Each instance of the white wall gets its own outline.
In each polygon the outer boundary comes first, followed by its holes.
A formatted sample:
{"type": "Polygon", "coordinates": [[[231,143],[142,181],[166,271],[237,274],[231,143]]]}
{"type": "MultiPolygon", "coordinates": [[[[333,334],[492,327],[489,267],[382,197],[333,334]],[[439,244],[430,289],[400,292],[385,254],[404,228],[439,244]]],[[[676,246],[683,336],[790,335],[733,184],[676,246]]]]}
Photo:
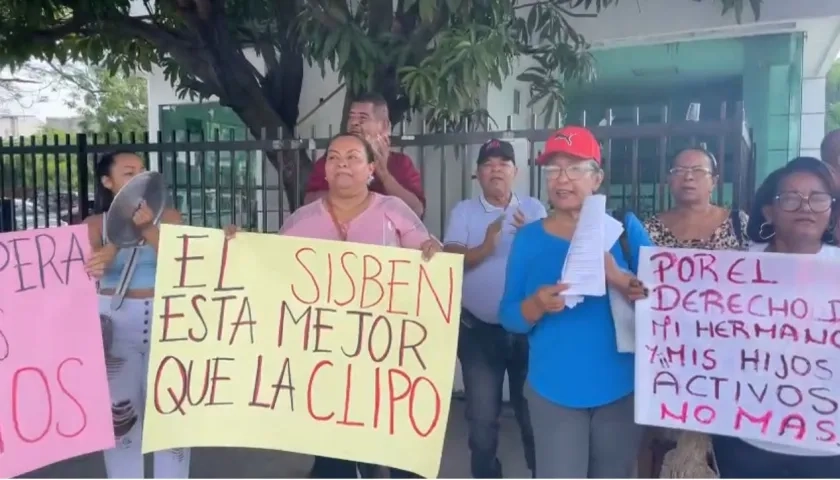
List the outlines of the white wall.
{"type": "Polygon", "coordinates": [[[825,133],[826,87],[826,77],[803,78],[802,95],[802,108],[800,154],[804,156],[811,156],[820,158],[820,144],[825,133]]]}
{"type": "MultiPolygon", "coordinates": [[[[148,105],[148,124],[150,132],[157,132],[160,128],[160,106],[167,105],[187,104],[198,103],[198,100],[192,101],[188,96],[182,99],[178,97],[176,90],[172,88],[169,81],[165,77],[162,70],[155,66],[151,73],[146,74],[149,104],[148,105]]],[[[263,60],[251,49],[246,49],[245,54],[246,58],[261,72],[265,72],[265,66],[263,60]]],[[[207,102],[217,102],[218,98],[212,97],[204,101],[207,102]]]]}
{"type": "MultiPolygon", "coordinates": [[[[745,14],[745,23],[737,26],[734,15],[721,16],[717,2],[697,2],[666,0],[640,0],[621,2],[616,6],[605,9],[597,18],[571,18],[570,22],[576,30],[584,35],[595,48],[600,48],[718,37],[768,33],[788,29],[808,29],[805,57],[805,77],[823,77],[840,46],[840,20],[826,16],[840,15],[840,0],[809,0],[805,2],[792,2],[788,0],[764,0],[762,7],[762,17],[759,25],[752,21],[751,13],[745,14]],[[801,20],[798,25],[791,25],[790,20],[801,20]]],[[[317,107],[316,112],[298,126],[299,135],[323,137],[338,131],[344,99],[343,90],[319,107],[319,101],[325,98],[339,86],[337,73],[329,71],[322,77],[319,67],[307,67],[299,106],[302,119],[317,107]]],[[[541,112],[541,106],[537,106],[533,111],[525,107],[530,99],[527,85],[516,80],[516,76],[534,63],[530,58],[520,58],[512,76],[505,80],[501,90],[490,85],[486,98],[486,108],[503,130],[510,114],[513,129],[530,128],[531,114],[541,112]],[[519,90],[521,99],[519,115],[513,115],[512,107],[514,90],[519,90]]],[[[190,102],[178,99],[160,71],[156,70],[149,77],[149,129],[155,132],[159,127],[159,105],[172,104],[190,102]]],[[[251,51],[245,53],[258,69],[264,70],[263,61],[251,51]]],[[[418,125],[416,121],[408,131],[415,134],[418,125]]]]}
{"type": "MultiPolygon", "coordinates": [[[[639,0],[621,2],[604,10],[595,18],[572,17],[568,20],[576,31],[584,36],[594,49],[611,48],[649,44],[657,44],[716,38],[736,37],[795,31],[807,31],[809,47],[805,51],[805,76],[824,76],[840,48],[840,0],[811,0],[799,2],[787,0],[764,0],[761,9],[761,20],[755,23],[751,11],[745,11],[742,25],[737,23],[734,14],[721,15],[720,3],[710,1],[696,2],[677,0],[639,0]]],[[[517,74],[529,66],[528,61],[523,61],[517,74]]],[[[575,12],[586,12],[580,6],[575,12]]],[[[527,9],[523,9],[522,15],[527,15],[527,9]]]]}
{"type": "MultiPolygon", "coordinates": [[[[596,18],[570,18],[571,24],[597,48],[602,48],[701,39],[764,34],[785,31],[807,30],[804,67],[802,138],[802,151],[812,153],[823,133],[824,106],[820,103],[824,95],[820,85],[840,46],[840,0],[809,0],[805,2],[791,2],[787,0],[765,0],[762,6],[762,20],[756,24],[748,11],[743,25],[736,24],[734,15],[722,16],[717,2],[698,2],[667,0],[639,0],[622,2],[605,10],[596,18]]],[[[446,211],[459,199],[473,195],[471,176],[477,147],[460,151],[426,147],[409,149],[405,152],[413,158],[423,172],[428,201],[426,222],[436,234],[441,234],[444,221],[439,212],[446,211]],[[442,185],[446,193],[445,198],[440,194],[442,185]]],[[[298,134],[303,137],[325,137],[338,131],[345,96],[343,90],[321,104],[339,85],[337,73],[328,70],[323,77],[319,67],[307,67],[299,105],[302,122],[298,127],[298,134]]],[[[512,75],[503,81],[502,89],[490,85],[482,102],[501,130],[507,128],[509,118],[513,130],[530,128],[535,114],[538,128],[544,128],[540,104],[531,109],[527,107],[530,97],[527,84],[517,81],[516,76],[534,64],[530,57],[519,58],[512,75]],[[519,114],[513,114],[514,93],[519,90],[519,114]]],[[[158,69],[149,76],[149,129],[154,132],[160,128],[159,105],[187,103],[190,99],[179,99],[158,69]]],[[[246,55],[259,70],[264,70],[263,61],[250,50],[246,55]]],[[[405,132],[410,135],[419,132],[419,121],[414,121],[405,132]]],[[[276,171],[269,169],[268,185],[277,184],[276,171]]],[[[538,152],[542,145],[534,145],[538,152]]],[[[266,225],[272,230],[277,225],[266,225]]]]}
{"type": "MultiPolygon", "coordinates": [[[[803,114],[801,130],[803,152],[812,154],[824,134],[824,77],[840,50],[840,0],[812,0],[797,2],[786,0],[763,0],[760,22],[756,23],[750,11],[745,12],[744,23],[739,26],[733,14],[722,16],[719,2],[694,2],[679,0],[639,0],[619,2],[617,6],[607,8],[596,18],[570,18],[570,24],[589,41],[595,49],[612,48],[717,38],[735,37],[797,31],[806,32],[803,66],[803,114]]],[[[500,89],[490,85],[487,100],[487,108],[503,127],[505,117],[510,114],[514,90],[520,90],[523,101],[523,113],[512,117],[513,129],[530,127],[530,113],[540,113],[540,106],[536,107],[535,112],[524,111],[524,107],[529,97],[527,85],[515,80],[517,76],[533,64],[531,59],[523,57],[500,89]]],[[[527,9],[523,9],[522,15],[527,15],[527,9]]],[[[536,145],[537,152],[542,145],[536,145]]]]}
{"type": "Polygon", "coordinates": [[[802,1],[780,0],[764,0],[761,7],[761,17],[759,22],[755,22],[750,9],[745,9],[743,23],[738,26],[734,14],[721,15],[720,2],[710,1],[639,0],[619,2],[617,6],[607,8],[596,18],[573,18],[570,23],[596,47],[613,47],[621,45],[648,43],[666,43],[700,37],[707,38],[711,36],[740,36],[770,33],[775,28],[784,28],[783,24],[792,20],[819,18],[840,15],[840,3],[835,0],[810,0],[802,1]]]}
{"type": "Polygon", "coordinates": [[[38,118],[32,115],[2,115],[0,118],[0,135],[3,138],[14,137],[13,141],[17,142],[19,136],[23,136],[27,137],[38,134],[40,129],[44,126],[44,122],[38,118]]]}
{"type": "Polygon", "coordinates": [[[827,73],[840,51],[840,16],[836,15],[820,18],[808,19],[796,23],[799,29],[806,32],[803,65],[803,77],[808,78],[824,77],[827,73]]]}
{"type": "Polygon", "coordinates": [[[828,18],[812,19],[802,22],[807,28],[804,56],[802,92],[802,103],[800,155],[820,158],[819,146],[825,133],[826,87],[826,81],[825,77],[840,52],[840,21],[837,16],[828,18]]]}
{"type": "MultiPolygon", "coordinates": [[[[762,7],[762,22],[737,25],[733,16],[721,17],[718,3],[708,1],[699,3],[682,0],[627,0],[606,10],[596,19],[572,18],[571,23],[597,48],[610,48],[650,43],[661,43],[694,39],[763,34],[796,29],[807,29],[810,37],[806,46],[805,73],[814,77],[807,80],[803,90],[803,152],[812,150],[817,136],[821,139],[824,116],[824,77],[828,55],[833,60],[837,53],[840,22],[817,18],[840,14],[840,0],[811,0],[795,2],[790,0],[765,0],[762,7]],[[809,23],[798,25],[784,24],[790,19],[810,18],[809,23]]],[[[441,235],[445,220],[439,212],[448,212],[457,200],[476,194],[472,179],[476,148],[461,149],[426,147],[405,150],[422,171],[428,200],[426,222],[435,234],[441,235]]],[[[318,106],[317,111],[298,126],[299,135],[323,137],[338,131],[344,100],[343,90],[318,108],[319,103],[339,86],[337,73],[329,71],[323,77],[318,67],[309,67],[306,72],[299,106],[302,119],[318,106]]],[[[527,84],[517,81],[516,76],[534,63],[530,58],[520,58],[513,75],[506,79],[501,89],[490,86],[482,102],[502,130],[507,126],[507,117],[511,115],[511,126],[514,130],[531,128],[533,113],[540,114],[541,106],[537,105],[533,111],[527,107],[530,97],[527,84]],[[520,90],[520,114],[513,115],[513,90],[520,90]]],[[[160,128],[159,105],[185,103],[190,100],[179,100],[159,70],[149,76],[149,129],[154,132],[160,128]]],[[[249,58],[262,72],[264,63],[252,52],[247,52],[249,58]]],[[[419,133],[419,122],[415,121],[406,129],[406,134],[419,133]]],[[[521,140],[516,142],[518,152],[527,152],[528,144],[521,140]]],[[[269,185],[277,183],[276,171],[268,169],[271,178],[266,179],[269,185]]],[[[456,369],[456,390],[461,390],[460,369],[456,369]]],[[[524,186],[520,190],[527,189],[527,170],[523,169],[524,186]]],[[[274,230],[278,225],[271,224],[263,227],[274,230]]],[[[276,195],[268,202],[277,202],[276,195]]]]}
{"type": "MultiPolygon", "coordinates": [[[[464,155],[458,155],[453,147],[442,149],[434,147],[413,147],[405,150],[423,174],[425,191],[428,192],[426,222],[435,235],[442,235],[442,226],[446,219],[439,212],[448,212],[456,201],[469,195],[469,191],[463,187],[470,184],[459,179],[464,155]],[[434,192],[440,192],[441,178],[446,182],[446,189],[449,194],[444,198],[434,192]]],[[[301,138],[325,138],[340,131],[340,124],[345,96],[344,89],[321,104],[340,84],[337,73],[328,70],[324,77],[318,66],[307,67],[299,105],[301,122],[296,129],[301,138]]],[[[190,98],[179,99],[160,69],[156,69],[148,77],[149,103],[149,130],[155,132],[160,129],[160,109],[161,105],[191,104],[190,98]]],[[[276,209],[273,205],[279,205],[278,193],[270,189],[278,184],[277,171],[267,167],[265,181],[269,188],[267,195],[268,210],[276,209]]],[[[404,132],[407,138],[421,131],[421,116],[417,115],[413,121],[406,122],[404,132]]],[[[275,231],[280,226],[276,215],[268,215],[268,224],[259,226],[264,230],[275,231]]],[[[265,70],[264,62],[252,51],[246,51],[246,56],[261,71],[265,70]]],[[[261,193],[255,192],[259,208],[261,212],[261,193]]],[[[400,126],[395,126],[394,134],[402,133],[400,126]]],[[[217,102],[218,98],[209,98],[207,102],[217,102]]],[[[470,153],[466,157],[474,158],[475,153],[470,153]]],[[[156,165],[156,159],[152,158],[152,166],[156,165]]]]}
{"type": "MultiPolygon", "coordinates": [[[[840,22],[830,16],[840,15],[840,0],[811,0],[800,2],[785,0],[763,0],[761,23],[752,22],[751,13],[746,13],[744,25],[736,25],[734,15],[721,16],[719,3],[710,1],[700,2],[665,0],[620,1],[617,6],[607,8],[596,18],[569,18],[575,30],[584,35],[594,48],[602,48],[719,37],[769,33],[782,30],[808,30],[805,77],[822,77],[840,49],[840,22]],[[791,25],[790,20],[801,20],[797,25],[791,25]]],[[[505,127],[507,116],[512,114],[513,90],[521,90],[521,113],[512,117],[513,129],[530,127],[530,111],[526,108],[529,98],[527,85],[515,79],[517,75],[533,64],[530,58],[520,58],[513,75],[506,79],[502,89],[489,86],[486,101],[487,108],[501,128],[505,127]]],[[[311,111],[339,85],[337,73],[329,71],[322,77],[319,67],[307,67],[300,105],[301,118],[311,111]]],[[[340,92],[323,105],[297,128],[301,136],[309,136],[314,131],[317,136],[327,136],[332,123],[333,132],[337,132],[345,94],[340,92]]],[[[155,70],[149,77],[149,129],[155,132],[159,127],[159,105],[185,103],[189,99],[179,100],[159,70],[155,70]]],[[[263,61],[251,51],[245,53],[257,69],[264,70],[263,61]]],[[[136,1],[138,14],[142,13],[142,3],[136,1]]]]}

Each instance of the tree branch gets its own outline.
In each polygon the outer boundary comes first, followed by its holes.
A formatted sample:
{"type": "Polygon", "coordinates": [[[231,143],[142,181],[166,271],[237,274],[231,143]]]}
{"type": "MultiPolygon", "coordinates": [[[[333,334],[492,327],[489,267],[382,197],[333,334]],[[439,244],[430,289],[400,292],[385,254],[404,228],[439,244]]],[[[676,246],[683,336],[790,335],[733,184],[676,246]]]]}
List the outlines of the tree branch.
{"type": "Polygon", "coordinates": [[[596,13],[587,13],[575,12],[564,7],[562,5],[569,3],[569,0],[544,0],[518,5],[512,8],[516,10],[529,7],[533,7],[543,5],[550,5],[568,17],[581,18],[595,18],[599,15],[596,13]]]}
{"type": "Polygon", "coordinates": [[[156,9],[153,9],[151,0],[142,0],[145,9],[149,15],[150,16],[154,17],[156,14],[156,9]]]}
{"type": "Polygon", "coordinates": [[[254,48],[266,64],[266,71],[270,71],[279,67],[279,64],[274,45],[271,38],[271,31],[268,35],[262,36],[255,41],[254,48]]]}
{"type": "Polygon", "coordinates": [[[24,79],[13,77],[0,77],[0,83],[5,84],[40,84],[42,81],[24,79]]]}
{"type": "Polygon", "coordinates": [[[329,28],[337,28],[342,23],[333,17],[326,11],[318,0],[298,0],[299,7],[307,9],[319,23],[329,28]]]}
{"type": "Polygon", "coordinates": [[[447,19],[443,14],[442,8],[438,8],[435,14],[435,17],[431,23],[421,25],[411,32],[407,34],[407,39],[408,47],[414,57],[424,57],[428,46],[432,39],[446,24],[447,19]]]}
{"type": "Polygon", "coordinates": [[[221,82],[213,69],[209,67],[210,63],[206,57],[207,51],[200,45],[195,45],[183,38],[183,33],[178,34],[159,24],[150,24],[126,15],[121,15],[104,23],[103,29],[113,35],[130,36],[142,39],[150,44],[159,52],[168,54],[177,62],[182,65],[196,77],[201,79],[204,83],[221,86],[221,82]]]}
{"type": "Polygon", "coordinates": [[[212,86],[193,77],[189,77],[180,81],[180,87],[194,91],[204,98],[208,98],[216,96],[216,92],[212,86]]]}
{"type": "Polygon", "coordinates": [[[369,0],[368,8],[369,22],[368,21],[369,36],[375,38],[381,33],[392,30],[394,19],[394,8],[392,0],[369,0]]]}
{"type": "Polygon", "coordinates": [[[345,88],[346,83],[341,83],[338,87],[331,92],[328,96],[320,100],[318,105],[305,115],[298,120],[296,127],[303,123],[318,111],[322,107],[328,103],[332,98],[345,88]]]}
{"type": "Polygon", "coordinates": [[[543,5],[549,5],[560,12],[564,15],[569,17],[580,18],[597,18],[598,14],[596,13],[587,13],[575,12],[568,9],[564,7],[557,5],[552,1],[539,1],[526,4],[519,5],[512,8],[515,10],[528,7],[533,7],[543,5]]]}
{"type": "MultiPolygon", "coordinates": [[[[180,16],[198,39],[205,56],[204,60],[208,63],[215,78],[214,83],[220,86],[226,96],[235,97],[233,92],[238,88],[226,81],[227,75],[215,75],[215,73],[223,71],[236,65],[240,68],[247,70],[251,77],[255,79],[258,85],[263,79],[263,74],[245,57],[240,44],[232,39],[228,27],[223,5],[219,4],[213,4],[208,0],[176,0],[177,9],[180,16]]],[[[203,82],[208,80],[202,76],[203,82]]]]}
{"type": "MultiPolygon", "coordinates": [[[[13,37],[20,33],[27,38],[19,40],[24,43],[34,43],[43,46],[54,46],[55,43],[73,34],[88,34],[86,27],[89,21],[76,15],[74,15],[70,20],[51,29],[41,29],[33,31],[23,32],[10,32],[9,36],[13,37]]],[[[4,41],[12,43],[13,39],[7,39],[4,41]]]]}
{"type": "Polygon", "coordinates": [[[71,83],[77,87],[85,91],[94,95],[102,94],[102,91],[98,89],[94,88],[89,84],[85,84],[79,80],[73,75],[68,74],[62,69],[54,65],[50,62],[47,62],[47,66],[51,71],[51,73],[58,76],[63,80],[71,83]]]}

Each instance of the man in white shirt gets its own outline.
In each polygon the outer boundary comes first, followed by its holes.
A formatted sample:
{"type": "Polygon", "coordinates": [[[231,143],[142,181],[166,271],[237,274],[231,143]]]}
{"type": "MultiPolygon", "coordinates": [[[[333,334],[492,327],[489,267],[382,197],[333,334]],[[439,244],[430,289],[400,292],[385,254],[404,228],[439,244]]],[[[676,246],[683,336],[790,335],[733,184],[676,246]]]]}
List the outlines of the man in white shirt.
{"type": "Polygon", "coordinates": [[[528,363],[528,340],[526,336],[508,333],[499,324],[497,310],[504,288],[507,258],[514,235],[521,225],[546,217],[545,207],[535,198],[518,196],[512,189],[517,170],[513,146],[509,143],[493,139],[481,146],[477,162],[477,176],[482,192],[479,198],[460,201],[451,212],[444,239],[445,251],[463,254],[465,266],[462,302],[462,321],[458,350],[465,390],[472,477],[477,478],[503,478],[502,467],[497,457],[498,439],[505,373],[509,378],[510,399],[520,426],[528,467],[534,473],[534,443],[527,405],[523,395],[528,363]]]}

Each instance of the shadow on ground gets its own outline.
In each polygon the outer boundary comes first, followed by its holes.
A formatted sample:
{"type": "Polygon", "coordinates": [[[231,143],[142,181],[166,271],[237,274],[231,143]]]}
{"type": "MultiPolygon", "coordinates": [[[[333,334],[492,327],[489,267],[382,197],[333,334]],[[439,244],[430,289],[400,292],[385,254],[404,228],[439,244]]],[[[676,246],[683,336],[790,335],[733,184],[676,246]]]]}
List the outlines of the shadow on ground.
{"type": "MultiPolygon", "coordinates": [[[[312,464],[312,456],[273,451],[231,448],[203,448],[193,450],[190,478],[305,478],[312,464]]],[[[464,402],[453,400],[444,449],[440,478],[470,478],[466,423],[464,419],[464,402]]],[[[499,450],[499,455],[504,467],[506,477],[527,478],[531,476],[526,467],[518,427],[511,414],[507,411],[502,417],[499,450]]],[[[61,462],[30,473],[20,478],[104,478],[105,472],[101,454],[97,453],[61,462]]],[[[151,476],[151,460],[147,455],[146,462],[147,478],[151,476]]]]}

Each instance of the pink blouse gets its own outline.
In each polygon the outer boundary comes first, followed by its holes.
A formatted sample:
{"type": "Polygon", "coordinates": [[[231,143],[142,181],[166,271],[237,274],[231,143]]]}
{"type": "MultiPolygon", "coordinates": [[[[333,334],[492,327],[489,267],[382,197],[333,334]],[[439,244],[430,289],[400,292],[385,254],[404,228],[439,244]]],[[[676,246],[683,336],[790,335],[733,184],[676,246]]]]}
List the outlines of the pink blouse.
{"type": "MultiPolygon", "coordinates": [[[[418,249],[426,241],[432,237],[422,221],[407,204],[397,197],[387,196],[371,192],[372,197],[368,206],[363,212],[346,224],[347,241],[351,242],[418,249]]],[[[342,240],[329,212],[322,199],[298,208],[283,224],[279,234],[328,240],[342,240]]]]}

